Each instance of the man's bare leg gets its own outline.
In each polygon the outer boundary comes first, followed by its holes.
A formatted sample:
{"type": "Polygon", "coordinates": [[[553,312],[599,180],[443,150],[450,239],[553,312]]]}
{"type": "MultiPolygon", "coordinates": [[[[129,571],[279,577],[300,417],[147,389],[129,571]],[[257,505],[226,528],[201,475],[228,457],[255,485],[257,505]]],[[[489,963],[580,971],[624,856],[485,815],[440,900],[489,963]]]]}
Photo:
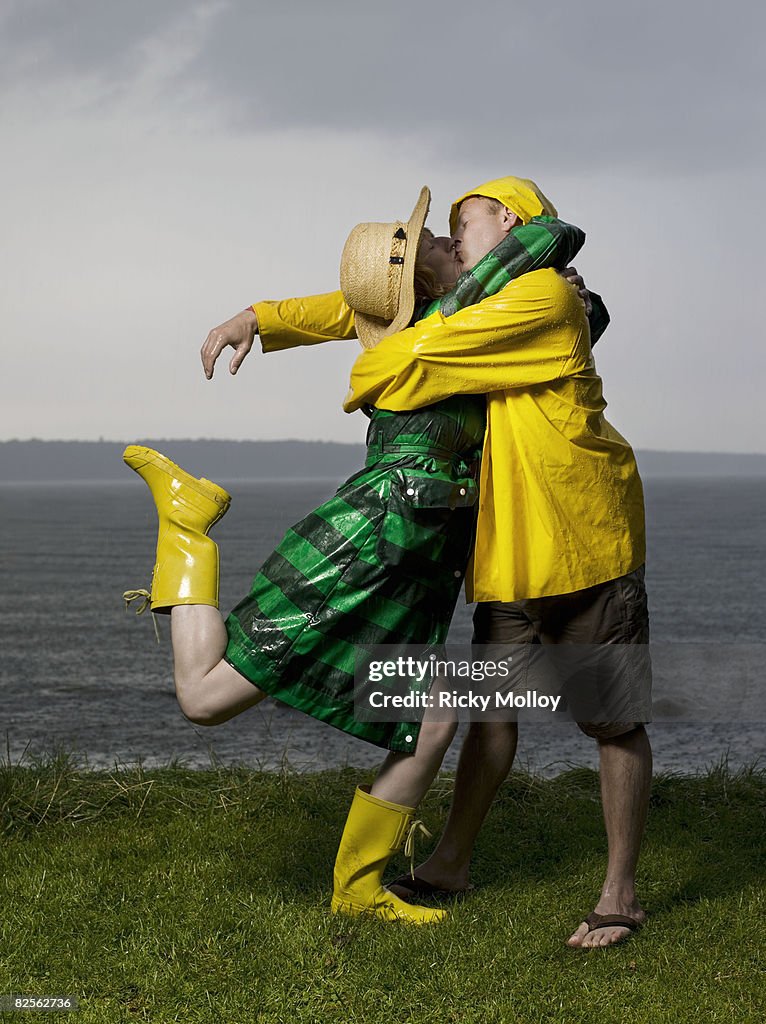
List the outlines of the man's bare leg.
{"type": "MultiPolygon", "coordinates": [[[[474,843],[499,787],[506,778],[512,766],[516,750],[518,731],[516,723],[506,722],[476,722],[471,724],[461,749],[450,813],[439,843],[429,858],[415,869],[417,877],[441,889],[460,891],[469,886],[470,864],[474,843]]],[[[400,890],[399,895],[409,894],[400,890]]]]}
{"type": "MultiPolygon", "coordinates": [[[[600,914],[621,914],[642,922],[645,916],[635,894],[635,874],[647,816],[652,770],[652,756],[649,740],[643,725],[630,732],[612,739],[599,741],[602,803],[609,850],[607,873],[595,911],[600,914]]],[[[611,945],[628,937],[630,931],[623,927],[601,928],[591,931],[584,922],[567,941],[569,946],[583,948],[611,945]]]]}
{"type": "Polygon", "coordinates": [[[228,637],[224,622],[218,610],[210,605],[179,605],[171,609],[171,634],[174,657],[175,683],[178,702],[185,716],[197,724],[211,726],[224,722],[263,700],[268,695],[251,683],[223,659],[228,637]]]}

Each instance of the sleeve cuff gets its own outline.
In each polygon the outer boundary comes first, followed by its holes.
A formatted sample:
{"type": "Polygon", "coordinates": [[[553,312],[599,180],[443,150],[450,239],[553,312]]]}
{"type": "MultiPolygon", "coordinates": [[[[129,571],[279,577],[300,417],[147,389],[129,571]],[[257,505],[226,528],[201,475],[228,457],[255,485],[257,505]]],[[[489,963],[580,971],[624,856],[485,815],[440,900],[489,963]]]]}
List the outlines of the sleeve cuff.
{"type": "Polygon", "coordinates": [[[294,346],[294,341],[292,344],[279,336],[279,329],[284,325],[276,310],[276,304],[265,301],[254,303],[251,307],[258,318],[258,331],[262,352],[266,353],[283,350],[294,346]]]}

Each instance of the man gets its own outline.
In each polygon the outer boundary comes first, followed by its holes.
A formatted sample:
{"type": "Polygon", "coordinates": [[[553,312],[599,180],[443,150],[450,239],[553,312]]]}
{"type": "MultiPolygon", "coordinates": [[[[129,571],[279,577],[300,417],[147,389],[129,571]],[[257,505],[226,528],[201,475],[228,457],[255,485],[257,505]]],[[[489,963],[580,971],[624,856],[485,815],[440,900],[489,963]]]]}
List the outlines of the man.
{"type": "MultiPolygon", "coordinates": [[[[645,550],[642,490],[631,448],[604,419],[601,383],[593,363],[584,311],[569,287],[553,270],[523,276],[481,302],[446,318],[437,312],[361,354],[353,369],[347,412],[369,403],[391,411],[420,408],[455,393],[487,393],[488,426],[481,471],[481,499],[473,569],[467,580],[468,599],[479,602],[474,618],[475,643],[647,644],[648,630],[643,574],[645,550]]],[[[651,771],[650,743],[639,720],[580,725],[599,742],[603,807],[609,848],[607,875],[594,911],[568,940],[571,946],[589,947],[620,942],[643,923],[644,915],[635,893],[635,871],[646,818],[651,771]]],[[[474,841],[498,788],[509,772],[515,752],[518,727],[512,722],[473,722],[463,743],[449,819],[435,852],[418,870],[409,894],[466,889],[474,841]]],[[[353,322],[340,296],[334,294],[281,303],[260,303],[210,333],[202,351],[207,376],[225,345],[236,349],[229,368],[236,373],[258,328],[265,351],[353,335],[353,322]]],[[[450,223],[454,244],[466,270],[496,246],[515,225],[554,210],[533,182],[507,177],[469,191],[453,204],[450,223]]],[[[640,705],[650,684],[647,668],[626,686],[640,705]]]]}

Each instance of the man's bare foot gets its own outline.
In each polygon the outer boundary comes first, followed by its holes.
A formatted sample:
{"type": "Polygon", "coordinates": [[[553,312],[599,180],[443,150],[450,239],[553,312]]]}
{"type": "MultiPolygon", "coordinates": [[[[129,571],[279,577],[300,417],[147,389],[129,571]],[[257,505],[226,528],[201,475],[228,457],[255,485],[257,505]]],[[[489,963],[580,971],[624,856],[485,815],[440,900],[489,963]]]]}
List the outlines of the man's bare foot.
{"type": "Polygon", "coordinates": [[[597,906],[596,910],[588,916],[567,941],[567,945],[573,948],[599,948],[618,944],[626,940],[643,925],[646,915],[636,900],[629,904],[616,904],[609,906],[602,899],[597,906]],[[625,919],[625,923],[619,923],[620,918],[625,919]]]}

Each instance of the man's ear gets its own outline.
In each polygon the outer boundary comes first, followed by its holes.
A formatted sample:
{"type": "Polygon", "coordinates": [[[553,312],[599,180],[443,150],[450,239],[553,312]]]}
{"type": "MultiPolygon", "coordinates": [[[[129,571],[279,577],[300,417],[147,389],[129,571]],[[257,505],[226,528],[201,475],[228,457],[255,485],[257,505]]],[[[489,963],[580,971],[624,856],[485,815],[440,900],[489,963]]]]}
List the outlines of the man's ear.
{"type": "Polygon", "coordinates": [[[513,228],[519,225],[523,224],[522,218],[508,208],[504,207],[501,223],[504,231],[507,233],[513,228]]]}

